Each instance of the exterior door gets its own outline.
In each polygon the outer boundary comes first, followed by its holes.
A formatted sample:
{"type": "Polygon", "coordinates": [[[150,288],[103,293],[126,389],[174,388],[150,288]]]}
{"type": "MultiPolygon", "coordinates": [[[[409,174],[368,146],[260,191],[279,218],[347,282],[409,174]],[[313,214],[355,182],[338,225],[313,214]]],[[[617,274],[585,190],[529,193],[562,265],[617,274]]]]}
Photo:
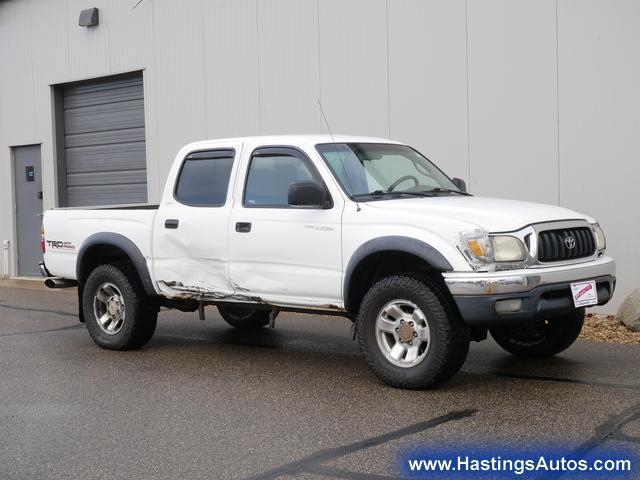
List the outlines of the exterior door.
{"type": "MultiPolygon", "coordinates": [[[[234,292],[229,282],[227,262],[228,238],[227,231],[231,207],[235,160],[243,145],[239,143],[231,143],[212,149],[189,152],[175,173],[176,188],[166,188],[163,199],[156,217],[153,233],[154,257],[154,276],[159,289],[166,293],[176,290],[193,294],[198,293],[208,298],[226,298],[234,292]]],[[[174,178],[172,172],[168,178],[174,178]]]]}
{"type": "Polygon", "coordinates": [[[296,207],[288,205],[288,190],[291,183],[312,181],[324,186],[324,182],[308,157],[300,150],[284,147],[268,147],[255,150],[249,160],[246,178],[237,182],[245,187],[235,202],[229,227],[229,273],[231,281],[237,290],[276,304],[325,307],[342,303],[341,282],[341,219],[343,203],[337,203],[329,208],[315,207],[296,207]]]}
{"type": "Polygon", "coordinates": [[[66,181],[66,207],[79,206],[142,203],[147,202],[147,182],[143,78],[141,72],[121,76],[104,78],[68,85],[63,88],[64,137],[66,181]]]}
{"type": "Polygon", "coordinates": [[[14,169],[14,186],[16,207],[15,211],[17,232],[16,236],[18,273],[19,276],[39,276],[38,262],[42,261],[42,253],[40,243],[40,232],[43,208],[40,145],[13,147],[14,169]]]}

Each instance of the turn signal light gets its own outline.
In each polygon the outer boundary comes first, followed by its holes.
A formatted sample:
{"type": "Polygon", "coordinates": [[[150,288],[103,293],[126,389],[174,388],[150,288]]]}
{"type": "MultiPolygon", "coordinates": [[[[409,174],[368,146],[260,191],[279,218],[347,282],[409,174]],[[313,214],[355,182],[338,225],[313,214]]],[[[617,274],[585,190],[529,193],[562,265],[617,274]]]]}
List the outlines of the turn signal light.
{"type": "Polygon", "coordinates": [[[44,254],[46,250],[45,235],[44,227],[42,224],[41,227],[40,231],[41,237],[41,241],[40,239],[42,253],[44,254]]]}
{"type": "Polygon", "coordinates": [[[477,257],[482,257],[486,255],[485,251],[481,245],[477,240],[473,239],[472,240],[468,240],[467,244],[469,248],[470,251],[477,257]]]}

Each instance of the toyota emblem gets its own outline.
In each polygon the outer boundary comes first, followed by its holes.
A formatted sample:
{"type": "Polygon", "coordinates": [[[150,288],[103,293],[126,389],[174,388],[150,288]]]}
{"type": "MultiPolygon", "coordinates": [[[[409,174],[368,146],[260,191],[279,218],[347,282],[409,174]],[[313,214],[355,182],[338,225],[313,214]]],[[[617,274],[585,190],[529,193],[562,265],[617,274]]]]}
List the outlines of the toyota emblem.
{"type": "Polygon", "coordinates": [[[574,248],[576,244],[576,241],[574,237],[572,236],[567,236],[566,238],[565,236],[564,242],[567,248],[570,250],[574,248]]]}

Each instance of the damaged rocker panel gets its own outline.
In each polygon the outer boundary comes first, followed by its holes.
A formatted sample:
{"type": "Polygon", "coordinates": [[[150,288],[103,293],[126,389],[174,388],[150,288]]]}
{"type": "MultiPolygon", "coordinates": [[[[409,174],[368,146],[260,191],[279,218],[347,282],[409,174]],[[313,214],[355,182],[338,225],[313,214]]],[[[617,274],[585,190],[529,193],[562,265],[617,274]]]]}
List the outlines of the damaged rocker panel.
{"type": "Polygon", "coordinates": [[[226,293],[214,290],[206,290],[197,286],[186,286],[179,282],[173,281],[157,281],[158,288],[162,294],[170,298],[176,299],[195,300],[203,302],[210,301],[226,301],[256,303],[264,303],[262,298],[243,294],[233,293],[226,293]]]}
{"type": "Polygon", "coordinates": [[[331,313],[340,315],[345,313],[345,309],[340,305],[328,303],[310,306],[306,306],[295,304],[287,304],[279,302],[268,301],[260,297],[246,294],[248,290],[244,288],[240,288],[234,284],[234,288],[240,292],[229,293],[206,289],[198,286],[186,286],[180,282],[174,281],[158,281],[157,284],[160,294],[170,299],[177,300],[189,300],[198,302],[215,304],[222,303],[228,303],[255,304],[263,307],[273,307],[288,311],[294,311],[304,313],[311,313],[316,312],[331,313]]]}

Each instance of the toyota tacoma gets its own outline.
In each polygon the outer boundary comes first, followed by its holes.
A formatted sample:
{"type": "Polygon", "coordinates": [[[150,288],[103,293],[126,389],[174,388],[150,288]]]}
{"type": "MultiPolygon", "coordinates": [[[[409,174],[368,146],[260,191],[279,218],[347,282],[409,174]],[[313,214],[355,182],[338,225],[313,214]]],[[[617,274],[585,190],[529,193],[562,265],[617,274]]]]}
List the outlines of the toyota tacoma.
{"type": "Polygon", "coordinates": [[[515,355],[544,358],[565,350],[576,340],[582,328],[586,307],[608,303],[615,288],[615,261],[605,254],[605,235],[595,219],[558,206],[472,196],[462,180],[449,177],[415,148],[391,140],[349,136],[306,135],[240,138],[197,142],[184,146],[175,158],[159,205],[132,205],[51,209],[44,214],[42,236],[44,260],[40,267],[48,287],[78,286],[79,314],[95,344],[107,349],[124,350],[141,347],[152,338],[160,307],[203,313],[212,304],[232,327],[252,330],[272,324],[280,311],[341,315],[353,321],[353,333],[371,370],[386,384],[406,388],[429,388],[448,380],[462,367],[471,341],[484,340],[489,332],[501,347],[515,355]]]}

